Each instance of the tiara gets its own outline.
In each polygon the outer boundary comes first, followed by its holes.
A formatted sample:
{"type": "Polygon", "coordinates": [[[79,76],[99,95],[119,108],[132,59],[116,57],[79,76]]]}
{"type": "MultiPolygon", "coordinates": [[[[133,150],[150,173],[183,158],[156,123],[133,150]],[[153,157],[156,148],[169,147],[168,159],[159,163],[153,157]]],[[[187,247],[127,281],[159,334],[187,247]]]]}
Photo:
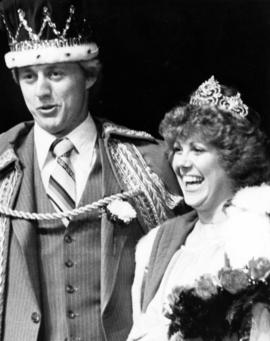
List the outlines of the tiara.
{"type": "Polygon", "coordinates": [[[198,89],[194,93],[191,97],[189,103],[195,105],[203,105],[207,104],[212,106],[216,106],[220,109],[225,111],[229,111],[237,117],[243,118],[248,115],[248,106],[243,103],[241,96],[239,92],[233,96],[226,96],[222,94],[221,90],[221,86],[217,80],[216,81],[213,75],[212,77],[200,85],[198,89]]]}

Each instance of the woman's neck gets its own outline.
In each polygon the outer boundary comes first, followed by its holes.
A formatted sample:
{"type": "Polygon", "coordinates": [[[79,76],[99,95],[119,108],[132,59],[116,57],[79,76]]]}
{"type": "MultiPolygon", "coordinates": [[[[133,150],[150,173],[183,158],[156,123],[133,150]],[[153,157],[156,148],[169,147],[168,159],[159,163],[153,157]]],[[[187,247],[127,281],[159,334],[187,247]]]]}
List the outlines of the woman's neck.
{"type": "Polygon", "coordinates": [[[224,209],[224,204],[225,204],[227,200],[221,203],[214,209],[213,210],[197,211],[199,219],[202,224],[215,224],[223,222],[226,218],[226,212],[224,209]]]}

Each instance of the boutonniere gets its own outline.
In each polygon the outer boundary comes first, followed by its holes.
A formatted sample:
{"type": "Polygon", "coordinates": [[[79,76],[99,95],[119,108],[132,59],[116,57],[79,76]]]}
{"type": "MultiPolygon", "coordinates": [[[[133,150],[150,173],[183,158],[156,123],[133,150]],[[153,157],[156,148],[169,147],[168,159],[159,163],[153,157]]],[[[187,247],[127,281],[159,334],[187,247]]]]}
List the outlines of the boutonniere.
{"type": "Polygon", "coordinates": [[[109,219],[113,222],[119,223],[122,224],[127,225],[138,216],[135,210],[129,202],[120,199],[116,199],[107,205],[106,210],[109,219]]]}

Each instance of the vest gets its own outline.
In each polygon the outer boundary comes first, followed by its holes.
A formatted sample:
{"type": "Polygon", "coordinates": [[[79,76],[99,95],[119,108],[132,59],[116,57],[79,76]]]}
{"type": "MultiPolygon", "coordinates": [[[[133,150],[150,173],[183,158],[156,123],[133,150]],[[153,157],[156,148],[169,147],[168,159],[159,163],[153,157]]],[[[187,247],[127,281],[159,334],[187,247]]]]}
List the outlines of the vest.
{"type": "MultiPolygon", "coordinates": [[[[75,218],[66,228],[61,220],[50,222],[43,221],[38,224],[38,232],[40,271],[40,276],[42,303],[42,321],[39,341],[54,341],[58,340],[77,341],[99,341],[104,340],[101,323],[100,304],[100,240],[101,236],[100,229],[101,224],[98,212],[91,212],[75,218]]],[[[90,175],[80,202],[80,206],[96,201],[101,198],[101,164],[99,156],[93,170],[90,175]]],[[[37,212],[53,212],[54,210],[45,192],[36,160],[35,161],[34,178],[36,193],[37,212]]]]}
{"type": "Polygon", "coordinates": [[[175,252],[184,244],[188,235],[192,230],[197,220],[197,213],[193,210],[180,216],[178,216],[166,222],[161,226],[156,235],[149,260],[148,269],[143,281],[142,304],[142,311],[145,312],[149,304],[154,297],[158,289],[168,265],[175,252]]]}

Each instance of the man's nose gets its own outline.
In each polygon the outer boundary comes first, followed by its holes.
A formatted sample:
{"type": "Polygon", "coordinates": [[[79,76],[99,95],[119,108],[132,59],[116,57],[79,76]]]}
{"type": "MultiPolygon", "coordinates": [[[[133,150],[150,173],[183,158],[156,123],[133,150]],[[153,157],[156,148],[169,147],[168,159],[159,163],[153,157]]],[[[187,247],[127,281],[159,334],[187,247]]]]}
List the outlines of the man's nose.
{"type": "Polygon", "coordinates": [[[44,77],[44,75],[39,75],[37,78],[35,91],[36,95],[39,99],[41,99],[45,97],[49,97],[51,94],[51,88],[49,80],[44,77]]]}

